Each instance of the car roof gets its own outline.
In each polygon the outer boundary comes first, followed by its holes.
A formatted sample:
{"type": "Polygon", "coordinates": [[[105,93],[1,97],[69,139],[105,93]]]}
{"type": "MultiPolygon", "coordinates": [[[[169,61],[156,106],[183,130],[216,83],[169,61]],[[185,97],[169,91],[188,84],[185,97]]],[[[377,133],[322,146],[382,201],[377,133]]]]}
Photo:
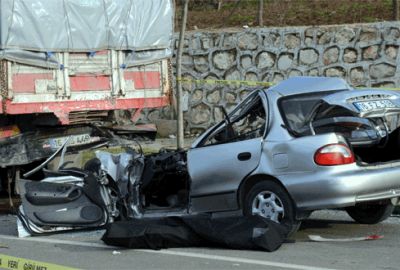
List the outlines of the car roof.
{"type": "Polygon", "coordinates": [[[349,85],[341,78],[333,77],[291,77],[265,90],[269,91],[273,90],[280,93],[284,96],[306,93],[310,93],[314,92],[336,90],[342,90],[351,89],[349,85]]]}

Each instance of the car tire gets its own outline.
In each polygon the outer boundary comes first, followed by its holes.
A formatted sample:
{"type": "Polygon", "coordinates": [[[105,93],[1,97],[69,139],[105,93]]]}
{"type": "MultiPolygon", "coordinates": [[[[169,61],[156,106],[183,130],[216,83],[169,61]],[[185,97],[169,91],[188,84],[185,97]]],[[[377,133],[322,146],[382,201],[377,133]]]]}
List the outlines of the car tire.
{"type": "Polygon", "coordinates": [[[357,206],[349,207],[345,208],[346,211],[350,216],[352,218],[357,222],[363,224],[375,224],[383,221],[389,217],[392,213],[394,210],[395,206],[393,205],[361,205],[357,206]]]}
{"type": "Polygon", "coordinates": [[[287,217],[292,223],[292,228],[286,237],[288,238],[292,236],[296,233],[300,226],[302,222],[295,220],[295,213],[293,203],[290,197],[286,191],[278,184],[270,180],[266,180],[257,184],[250,189],[245,198],[244,209],[244,215],[247,216],[258,214],[263,217],[274,221],[280,223],[283,217],[287,217]],[[263,202],[260,201],[260,197],[264,198],[263,202]]]}

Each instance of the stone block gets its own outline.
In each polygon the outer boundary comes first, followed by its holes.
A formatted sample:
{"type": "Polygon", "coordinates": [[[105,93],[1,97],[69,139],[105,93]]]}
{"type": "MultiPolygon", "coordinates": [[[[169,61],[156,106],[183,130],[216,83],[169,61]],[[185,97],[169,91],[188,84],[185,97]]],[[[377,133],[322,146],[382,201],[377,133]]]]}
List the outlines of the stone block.
{"type": "Polygon", "coordinates": [[[241,65],[243,69],[247,69],[251,67],[252,65],[252,57],[248,55],[244,56],[242,56],[241,59],[241,65]]]}
{"type": "Polygon", "coordinates": [[[276,73],[275,72],[274,77],[272,81],[276,83],[278,83],[284,80],[284,76],[282,74],[276,73]]]}
{"type": "MultiPolygon", "coordinates": [[[[239,71],[235,68],[230,69],[232,70],[228,70],[225,76],[225,78],[226,80],[239,81],[241,80],[241,75],[239,71]]],[[[230,89],[236,89],[240,88],[240,85],[229,85],[230,89]]]]}
{"type": "Polygon", "coordinates": [[[212,40],[209,38],[201,38],[202,46],[203,50],[207,50],[211,48],[212,44],[212,40]]]}
{"type": "MultiPolygon", "coordinates": [[[[182,89],[185,91],[191,92],[193,89],[195,85],[195,83],[191,82],[182,82],[182,89]]],[[[183,79],[188,80],[192,80],[196,79],[192,76],[187,74],[183,76],[183,79]]]]}
{"type": "Polygon", "coordinates": [[[301,44],[301,40],[297,36],[292,34],[289,34],[285,36],[285,42],[286,48],[290,49],[294,49],[300,47],[301,44]]]}
{"type": "Polygon", "coordinates": [[[343,68],[339,67],[334,67],[326,69],[324,73],[326,77],[339,77],[344,79],[346,74],[345,70],[343,68]]]}
{"type": "Polygon", "coordinates": [[[365,78],[365,73],[361,67],[357,68],[353,68],[350,72],[350,81],[353,83],[357,83],[362,82],[365,78]]]}
{"type": "MultiPolygon", "coordinates": [[[[206,84],[201,84],[201,87],[206,90],[212,90],[216,88],[217,84],[213,84],[205,83],[206,84]]],[[[206,77],[205,80],[218,80],[219,78],[214,75],[210,75],[206,77]]]]}
{"type": "Polygon", "coordinates": [[[319,58],[318,52],[314,49],[302,49],[304,50],[300,50],[299,55],[300,64],[307,65],[315,63],[318,61],[318,56],[319,58]]]}
{"type": "Polygon", "coordinates": [[[397,57],[398,50],[398,46],[387,46],[385,53],[390,59],[395,60],[397,57]]]}
{"type": "Polygon", "coordinates": [[[197,38],[192,38],[191,43],[191,48],[194,52],[195,51],[200,49],[199,43],[197,38]]]}
{"type": "Polygon", "coordinates": [[[236,99],[236,94],[232,93],[226,93],[225,98],[226,101],[231,102],[235,101],[236,99]]]}
{"type": "Polygon", "coordinates": [[[272,67],[275,65],[275,61],[276,57],[275,54],[268,52],[263,52],[259,54],[256,59],[257,67],[259,70],[263,70],[263,69],[272,67]]]}
{"type": "Polygon", "coordinates": [[[305,39],[305,44],[311,44],[313,40],[312,38],[308,37],[305,39]]]}
{"type": "Polygon", "coordinates": [[[209,69],[209,67],[208,56],[194,56],[194,64],[195,70],[201,73],[207,72],[209,69]]]}
{"type": "Polygon", "coordinates": [[[221,52],[217,52],[213,55],[213,59],[214,65],[217,69],[224,70],[225,70],[230,67],[235,60],[236,56],[236,53],[232,52],[224,51],[219,51],[221,52]]]}
{"type": "Polygon", "coordinates": [[[324,65],[328,65],[337,62],[339,57],[339,48],[335,47],[330,47],[332,48],[328,48],[323,54],[322,58],[324,65]]]}
{"type": "Polygon", "coordinates": [[[343,61],[348,63],[352,63],[356,62],[357,58],[357,51],[354,49],[345,49],[345,51],[343,57],[343,61]]]}
{"type": "Polygon", "coordinates": [[[224,116],[221,108],[219,107],[215,107],[214,110],[214,119],[215,123],[216,123],[220,122],[223,118],[224,116]]]}
{"type": "Polygon", "coordinates": [[[335,42],[339,45],[346,45],[350,43],[355,37],[355,33],[353,29],[347,27],[342,29],[337,32],[335,38],[335,42]]]}
{"type": "Polygon", "coordinates": [[[379,56],[379,52],[380,46],[378,45],[374,45],[363,49],[363,59],[366,60],[373,60],[378,58],[379,56]]]}
{"type": "Polygon", "coordinates": [[[288,78],[294,77],[297,76],[302,76],[302,72],[297,70],[294,70],[290,71],[290,72],[288,76],[288,78]]]}
{"type": "Polygon", "coordinates": [[[153,123],[156,121],[154,120],[159,120],[161,117],[160,111],[158,110],[154,110],[152,111],[148,114],[148,118],[147,116],[149,122],[153,123]]]}
{"type": "Polygon", "coordinates": [[[155,122],[157,129],[158,134],[163,135],[161,136],[175,135],[176,137],[177,133],[177,120],[159,120],[155,122]]]}
{"type": "Polygon", "coordinates": [[[361,30],[359,38],[360,43],[361,42],[370,42],[375,40],[376,39],[376,35],[377,29],[373,27],[363,27],[361,30]]]}
{"type": "Polygon", "coordinates": [[[385,39],[388,40],[395,40],[399,38],[400,37],[400,33],[399,29],[395,28],[389,28],[386,33],[385,39]]]}
{"type": "Polygon", "coordinates": [[[225,35],[223,41],[223,46],[226,47],[232,47],[236,45],[235,42],[235,40],[233,36],[231,35],[233,34],[228,34],[230,35],[225,35]]]}
{"type": "Polygon", "coordinates": [[[282,54],[279,56],[278,63],[278,69],[282,70],[286,70],[290,68],[292,66],[293,62],[294,55],[292,54],[282,54]]]}
{"type": "Polygon", "coordinates": [[[221,99],[221,94],[219,90],[215,90],[217,91],[213,91],[213,92],[208,94],[207,97],[208,102],[212,104],[217,104],[221,99]]]}
{"type": "Polygon", "coordinates": [[[372,65],[370,67],[369,74],[372,79],[380,79],[394,76],[396,71],[396,66],[388,65],[390,64],[380,63],[382,64],[372,65]]]}
{"type": "Polygon", "coordinates": [[[191,111],[190,116],[191,123],[195,125],[204,124],[210,121],[211,112],[210,108],[206,105],[202,103],[198,105],[193,107],[192,107],[191,111]]]}
{"type": "Polygon", "coordinates": [[[308,76],[314,77],[318,77],[319,76],[319,72],[317,68],[315,68],[308,71],[308,76]]]}
{"type": "Polygon", "coordinates": [[[238,38],[238,45],[241,50],[253,50],[257,49],[258,45],[258,36],[255,34],[244,34],[238,38]]]}
{"type": "Polygon", "coordinates": [[[192,96],[192,103],[195,103],[203,99],[203,91],[201,90],[195,90],[192,96]]]}
{"type": "Polygon", "coordinates": [[[330,32],[326,32],[319,38],[318,43],[320,45],[324,45],[328,44],[331,40],[331,34],[330,32]]]}

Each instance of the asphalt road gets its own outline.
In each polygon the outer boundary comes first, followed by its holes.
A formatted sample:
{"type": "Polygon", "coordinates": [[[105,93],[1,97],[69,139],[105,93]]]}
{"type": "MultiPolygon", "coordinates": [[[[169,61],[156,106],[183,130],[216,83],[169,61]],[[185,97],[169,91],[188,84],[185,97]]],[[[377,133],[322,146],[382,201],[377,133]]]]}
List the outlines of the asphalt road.
{"type": "Polygon", "coordinates": [[[72,233],[70,232],[56,235],[21,238],[17,237],[16,217],[8,214],[0,214],[0,245],[6,246],[0,249],[0,254],[82,269],[272,269],[303,269],[307,270],[316,269],[400,269],[400,243],[400,219],[396,216],[376,225],[362,225],[354,223],[343,211],[320,211],[314,213],[309,219],[304,221],[299,231],[294,237],[294,243],[285,243],[276,251],[271,253],[259,251],[236,250],[201,248],[190,248],[168,249],[159,251],[147,250],[131,250],[106,246],[99,240],[105,231],[99,230],[72,233]],[[377,234],[385,237],[377,240],[346,242],[312,242],[308,239],[308,235],[318,235],[328,238],[339,238],[362,237],[377,234]]]}

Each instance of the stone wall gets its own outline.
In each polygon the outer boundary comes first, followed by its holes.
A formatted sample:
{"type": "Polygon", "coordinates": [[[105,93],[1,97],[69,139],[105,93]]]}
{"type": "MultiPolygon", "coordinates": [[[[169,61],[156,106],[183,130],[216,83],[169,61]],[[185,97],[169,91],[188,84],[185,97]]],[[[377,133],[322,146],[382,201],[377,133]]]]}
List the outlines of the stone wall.
{"type": "MultiPolygon", "coordinates": [[[[400,23],[384,22],[371,24],[316,27],[280,28],[258,28],[232,32],[204,33],[187,33],[184,44],[182,74],[184,79],[213,79],[279,82],[293,76],[318,76],[341,77],[354,86],[381,87],[400,87],[400,69],[396,69],[399,62],[400,23]]],[[[185,131],[193,133],[200,133],[209,128],[222,118],[221,106],[225,106],[228,111],[238,103],[245,95],[256,88],[247,86],[192,83],[183,83],[185,131]]],[[[140,122],[150,122],[156,119],[169,119],[175,117],[168,108],[142,110],[140,122]]],[[[174,45],[174,63],[178,45],[178,33],[174,45]]]]}

